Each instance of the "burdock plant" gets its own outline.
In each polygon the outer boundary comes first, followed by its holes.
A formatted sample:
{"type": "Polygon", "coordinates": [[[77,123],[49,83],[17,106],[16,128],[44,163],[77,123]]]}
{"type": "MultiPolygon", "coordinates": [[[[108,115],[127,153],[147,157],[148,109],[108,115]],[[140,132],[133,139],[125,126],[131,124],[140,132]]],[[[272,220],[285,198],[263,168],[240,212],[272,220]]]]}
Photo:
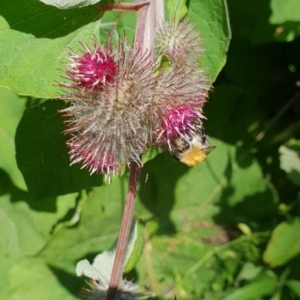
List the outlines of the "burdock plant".
{"type": "Polygon", "coordinates": [[[60,98],[70,104],[68,107],[60,111],[65,120],[66,128],[64,132],[69,138],[67,143],[71,164],[79,163],[83,168],[87,168],[91,174],[98,173],[103,174],[109,182],[113,176],[127,169],[130,174],[128,191],[110,281],[101,283],[101,278],[92,278],[91,290],[84,295],[88,299],[136,299],[136,285],[125,283],[122,277],[126,247],[134,209],[134,205],[143,155],[150,147],[156,146],[160,149],[168,149],[171,153],[177,138],[188,141],[202,128],[203,113],[202,108],[206,100],[210,87],[204,74],[198,63],[199,55],[203,52],[200,36],[185,18],[181,22],[165,23],[161,19],[163,15],[161,1],[154,0],[129,4],[116,4],[98,5],[103,9],[127,11],[134,10],[138,11],[138,16],[135,40],[132,46],[125,37],[120,38],[118,45],[114,45],[109,37],[105,45],[100,45],[95,37],[91,46],[83,44],[81,53],[71,52],[67,71],[63,76],[68,80],[60,85],[68,92],[60,98]],[[154,39],[155,29],[157,28],[156,36],[154,39]]]}
{"type": "Polygon", "coordinates": [[[125,39],[119,41],[119,45],[115,50],[110,43],[103,48],[95,42],[92,51],[85,44],[83,48],[88,51],[79,56],[72,53],[70,57],[72,61],[67,72],[67,76],[70,80],[71,84],[62,85],[72,91],[70,96],[62,97],[72,105],[60,111],[66,119],[65,123],[67,128],[64,133],[71,136],[67,144],[69,148],[71,163],[80,163],[84,167],[88,168],[91,174],[97,172],[105,175],[109,181],[111,176],[120,173],[125,167],[130,168],[131,163],[135,163],[138,167],[142,167],[141,156],[153,142],[149,117],[150,109],[154,87],[154,69],[149,58],[149,54],[132,48],[127,43],[125,39]]]}

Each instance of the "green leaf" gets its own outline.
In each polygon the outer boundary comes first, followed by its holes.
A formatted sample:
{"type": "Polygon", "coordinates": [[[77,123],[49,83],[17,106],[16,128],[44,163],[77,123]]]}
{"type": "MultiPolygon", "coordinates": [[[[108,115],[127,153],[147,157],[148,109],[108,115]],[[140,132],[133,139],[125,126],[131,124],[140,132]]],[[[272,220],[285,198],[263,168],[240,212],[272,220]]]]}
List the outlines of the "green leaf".
{"type": "Polygon", "coordinates": [[[261,274],[253,281],[231,293],[231,294],[222,299],[224,300],[251,300],[259,298],[257,297],[268,296],[273,295],[278,283],[278,280],[274,273],[270,271],[266,271],[261,274]]]}
{"type": "Polygon", "coordinates": [[[300,22],[300,16],[299,12],[300,10],[300,4],[298,0],[272,0],[270,5],[272,12],[270,19],[271,24],[279,24],[284,23],[289,21],[300,22]]]}
{"type": "MultiPolygon", "coordinates": [[[[55,199],[49,199],[37,202],[32,200],[26,193],[15,189],[6,189],[5,195],[0,196],[0,228],[1,233],[0,246],[0,262],[1,266],[0,279],[0,299],[15,299],[19,297],[23,299],[30,299],[29,295],[34,295],[36,289],[44,293],[50,285],[48,285],[46,279],[48,275],[46,266],[43,267],[43,271],[37,272],[34,266],[39,263],[40,260],[37,255],[47,244],[50,240],[54,228],[66,218],[70,210],[74,208],[76,197],[74,194],[61,197],[56,201],[55,199]],[[23,261],[26,256],[28,258],[23,261]]],[[[48,298],[42,294],[35,295],[40,299],[52,299],[50,294],[48,298]]],[[[56,282],[54,277],[49,276],[49,282],[56,282]]],[[[4,181],[0,175],[0,183],[4,181]]],[[[54,293],[58,291],[57,287],[54,293]]]]}
{"type": "Polygon", "coordinates": [[[97,175],[90,176],[87,170],[81,170],[78,165],[70,166],[70,163],[67,151],[66,144],[67,137],[62,134],[63,129],[64,130],[62,118],[57,111],[62,108],[64,104],[59,101],[45,101],[47,102],[34,104],[25,111],[17,129],[16,138],[16,156],[18,165],[24,177],[29,192],[33,198],[38,199],[76,192],[96,185],[100,185],[102,181],[101,177],[97,175]]]}
{"type": "Polygon", "coordinates": [[[297,151],[290,147],[282,145],[279,149],[280,157],[280,168],[286,172],[289,179],[295,184],[299,186],[300,186],[300,154],[299,156],[300,151],[299,150],[297,151]]]}
{"type": "Polygon", "coordinates": [[[296,296],[300,297],[300,281],[298,280],[287,280],[285,283],[285,284],[296,296]]]}
{"type": "Polygon", "coordinates": [[[264,261],[269,264],[273,267],[281,266],[300,253],[300,240],[294,237],[297,237],[300,231],[300,217],[296,217],[281,223],[273,230],[272,235],[263,256],[264,261]]]}
{"type": "Polygon", "coordinates": [[[186,0],[169,0],[167,4],[169,19],[171,21],[176,23],[176,24],[187,14],[188,10],[186,4],[186,0]]]}
{"type": "Polygon", "coordinates": [[[19,188],[26,190],[26,185],[24,181],[23,177],[20,171],[17,166],[15,155],[15,145],[14,141],[16,129],[18,124],[20,120],[25,107],[25,99],[22,99],[12,92],[4,88],[0,88],[0,146],[0,168],[6,171],[12,180],[15,185],[19,188]]]}
{"type": "Polygon", "coordinates": [[[227,4],[225,0],[204,1],[194,0],[190,0],[189,5],[188,18],[193,22],[200,33],[202,38],[205,51],[200,61],[206,73],[212,82],[214,81],[226,62],[226,55],[231,37],[231,34],[229,22],[229,17],[227,8],[227,4]]]}
{"type": "Polygon", "coordinates": [[[276,25],[276,33],[275,35],[277,40],[289,42],[293,40],[300,35],[300,13],[299,15],[300,8],[300,4],[298,0],[271,0],[270,3],[270,7],[272,12],[269,19],[270,23],[276,25]]]}
{"type": "Polygon", "coordinates": [[[253,280],[262,272],[262,267],[260,266],[256,266],[252,263],[245,263],[243,266],[243,267],[237,278],[239,281],[246,280],[248,281],[253,280]]]}
{"type": "Polygon", "coordinates": [[[80,280],[73,274],[48,265],[42,258],[22,258],[11,270],[9,276],[10,282],[7,293],[3,299],[11,300],[16,299],[38,299],[42,300],[61,299],[75,300],[78,299],[80,288],[80,280]],[[73,281],[73,292],[72,294],[66,285],[64,288],[65,283],[73,281]]]}
{"type": "Polygon", "coordinates": [[[144,243],[145,245],[144,232],[144,228],[142,224],[141,224],[139,220],[133,222],[131,229],[128,246],[127,249],[126,257],[126,261],[124,270],[124,274],[129,272],[134,268],[135,268],[140,257],[143,251],[144,243]]]}
{"type": "Polygon", "coordinates": [[[83,280],[76,277],[75,272],[76,262],[84,257],[89,257],[109,247],[118,234],[122,205],[123,194],[119,191],[124,188],[121,180],[114,182],[116,183],[96,189],[88,195],[78,195],[72,194],[60,197],[56,201],[52,198],[41,201],[32,201],[26,193],[18,194],[13,190],[11,194],[0,197],[0,229],[1,233],[0,246],[0,262],[1,266],[0,279],[0,298],[8,300],[19,299],[27,300],[35,298],[43,300],[64,299],[78,299],[79,291],[84,284],[83,280]],[[79,198],[82,211],[80,221],[76,227],[70,228],[68,222],[72,217],[69,211],[74,209],[79,198]],[[18,197],[18,202],[9,200],[18,197]]]}
{"type": "MultiPolygon", "coordinates": [[[[224,265],[218,265],[219,257],[224,254],[232,272],[237,272],[236,266],[243,262],[237,252],[225,244],[230,231],[217,224],[236,224],[240,222],[251,223],[254,228],[268,224],[277,205],[264,183],[260,168],[255,159],[241,167],[234,161],[237,154],[234,147],[212,138],[211,145],[218,145],[205,162],[195,168],[189,168],[172,158],[168,152],[163,153],[147,163],[142,171],[141,182],[135,215],[146,221],[145,234],[147,238],[143,253],[136,270],[141,285],[151,284],[156,293],[162,297],[167,287],[171,297],[176,295],[179,300],[184,294],[187,299],[193,299],[193,294],[202,295],[213,282],[222,285],[219,278],[228,278],[229,274],[224,271],[224,265]]],[[[75,199],[75,195],[67,195],[60,198],[35,201],[28,199],[28,195],[15,192],[0,199],[1,208],[0,221],[3,215],[7,216],[0,225],[0,231],[5,247],[0,247],[0,264],[7,270],[0,272],[4,279],[0,291],[0,298],[12,300],[18,297],[24,300],[32,299],[32,295],[44,292],[42,300],[53,300],[53,294],[59,298],[76,298],[80,288],[84,286],[84,280],[75,277],[76,262],[86,258],[91,260],[99,253],[109,248],[118,235],[120,221],[127,189],[128,178],[125,176],[121,178],[114,178],[111,184],[93,188],[89,194],[79,196],[80,200],[75,199]],[[68,211],[76,205],[81,208],[80,221],[70,229],[67,225],[72,217],[68,211]],[[23,286],[27,286],[26,294],[22,297],[23,286]],[[27,274],[21,281],[19,274],[27,274]],[[18,198],[18,202],[9,201],[18,198]],[[53,293],[44,293],[50,289],[53,293]],[[10,260],[6,258],[10,252],[10,260]],[[40,282],[38,288],[35,282],[40,282]],[[27,270],[22,273],[23,267],[27,270]]],[[[35,107],[45,122],[56,114],[55,100],[35,107]],[[48,110],[49,103],[53,106],[52,113],[44,117],[43,112],[48,110]]],[[[242,253],[247,252],[246,241],[256,237],[254,233],[235,241],[236,249],[243,249],[242,253]]]]}
{"type": "MultiPolygon", "coordinates": [[[[61,76],[66,68],[70,49],[78,53],[82,48],[79,42],[92,45],[91,37],[95,35],[98,39],[98,34],[102,37],[116,25],[116,18],[105,17],[101,20],[102,15],[98,7],[94,6],[63,11],[43,4],[35,0],[24,1],[20,0],[11,1],[3,0],[0,3],[0,37],[3,47],[0,48],[0,85],[9,87],[20,95],[28,95],[40,98],[55,98],[65,93],[55,82],[62,82],[61,76]]],[[[189,16],[203,35],[204,46],[208,54],[203,57],[202,63],[212,82],[224,65],[230,37],[226,7],[223,0],[216,0],[199,4],[196,0],[190,1],[189,16]],[[214,17],[215,13],[219,16],[217,22],[214,17]],[[202,18],[198,17],[200,11],[202,18]]],[[[130,32],[131,36],[135,22],[123,23],[122,18],[135,20],[135,14],[124,14],[117,26],[119,33],[130,32]]],[[[109,12],[104,15],[115,16],[114,13],[109,12]]]]}
{"type": "Polygon", "coordinates": [[[64,63],[68,62],[67,57],[71,49],[78,52],[82,48],[78,41],[91,45],[92,41],[91,38],[93,34],[98,35],[100,25],[98,20],[101,16],[99,9],[94,6],[90,6],[85,8],[65,11],[49,6],[35,0],[21,1],[23,0],[2,0],[0,3],[0,36],[1,43],[0,52],[0,86],[5,86],[10,88],[20,95],[28,95],[40,98],[54,98],[63,93],[61,89],[54,82],[62,82],[60,69],[65,69],[64,63]]]}
{"type": "MultiPolygon", "coordinates": [[[[222,250],[222,245],[228,236],[228,231],[224,228],[215,224],[237,224],[243,222],[258,230],[259,226],[265,227],[277,212],[277,201],[265,185],[258,163],[250,157],[248,152],[243,153],[241,159],[233,147],[215,139],[211,139],[209,144],[218,146],[208,157],[205,162],[196,167],[189,168],[175,160],[167,153],[163,153],[147,163],[142,171],[139,197],[141,201],[137,203],[136,211],[143,220],[154,220],[146,222],[146,236],[152,236],[146,243],[145,250],[137,266],[139,273],[150,280],[156,293],[162,294],[165,289],[171,290],[168,294],[170,298],[175,295],[193,299],[193,295],[203,295],[205,290],[211,285],[220,285],[220,290],[225,280],[234,273],[238,272],[238,265],[244,263],[236,250],[227,251],[230,246],[222,250]],[[223,254],[228,253],[224,263],[219,265],[215,262],[216,250],[223,254]],[[229,263],[228,270],[224,268],[225,261],[229,263]],[[221,275],[224,280],[220,280],[221,275]],[[222,282],[217,282],[217,278],[222,282]]],[[[236,247],[240,252],[251,257],[260,257],[259,250],[252,250],[254,247],[241,240],[236,247]]],[[[254,233],[244,238],[250,241],[256,237],[254,233]]],[[[216,299],[215,294],[207,299],[216,299]]]]}
{"type": "Polygon", "coordinates": [[[38,0],[48,5],[51,5],[56,7],[60,9],[68,9],[76,7],[82,7],[94,4],[102,0],[38,0]]]}

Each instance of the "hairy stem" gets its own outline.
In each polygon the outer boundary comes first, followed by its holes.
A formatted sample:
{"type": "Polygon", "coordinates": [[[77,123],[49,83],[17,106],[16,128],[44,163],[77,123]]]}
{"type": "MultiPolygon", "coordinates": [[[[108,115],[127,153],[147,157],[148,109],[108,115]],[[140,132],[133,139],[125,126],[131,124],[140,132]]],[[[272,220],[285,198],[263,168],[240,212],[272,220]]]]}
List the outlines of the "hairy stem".
{"type": "MultiPolygon", "coordinates": [[[[125,262],[126,253],[129,235],[133,217],[135,200],[136,196],[140,171],[140,167],[136,163],[132,163],[130,167],[130,173],[129,184],[120,230],[116,249],[116,253],[108,290],[106,300],[114,300],[120,286],[122,279],[125,262]]],[[[139,55],[143,55],[144,51],[149,51],[149,59],[153,62],[154,37],[155,25],[155,6],[156,0],[146,1],[142,0],[138,0],[133,3],[131,8],[137,8],[138,13],[136,31],[134,44],[134,48],[138,51],[139,55]]],[[[116,4],[118,5],[125,5],[124,4],[116,4]]]]}
{"type": "Polygon", "coordinates": [[[126,252],[130,230],[132,222],[134,210],[136,196],[140,172],[140,168],[137,164],[133,162],[130,167],[130,174],[128,190],[125,204],[123,214],[117,245],[115,258],[108,290],[106,300],[114,300],[120,284],[122,282],[122,278],[125,261],[126,252]]]}
{"type": "Polygon", "coordinates": [[[156,0],[156,8],[155,12],[156,16],[156,25],[159,26],[163,26],[165,13],[164,10],[164,0],[156,0]]]}
{"type": "Polygon", "coordinates": [[[134,12],[138,11],[143,7],[148,5],[150,3],[147,1],[131,3],[124,3],[106,4],[97,4],[97,5],[101,10],[106,11],[111,11],[130,12],[134,12]]]}
{"type": "MultiPolygon", "coordinates": [[[[147,6],[142,7],[138,12],[136,29],[135,36],[134,46],[137,51],[140,50],[140,56],[147,48],[146,44],[145,46],[145,41],[147,22],[149,6],[150,2],[147,2],[147,6]]],[[[143,3],[143,1],[137,0],[136,3],[143,3]]]]}

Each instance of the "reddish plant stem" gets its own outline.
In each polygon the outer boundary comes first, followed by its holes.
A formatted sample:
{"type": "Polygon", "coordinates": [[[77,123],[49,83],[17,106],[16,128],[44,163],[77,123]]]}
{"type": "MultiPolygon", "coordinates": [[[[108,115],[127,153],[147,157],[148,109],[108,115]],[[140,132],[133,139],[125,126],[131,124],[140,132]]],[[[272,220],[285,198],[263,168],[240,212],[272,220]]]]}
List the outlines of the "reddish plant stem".
{"type": "MultiPolygon", "coordinates": [[[[147,6],[142,7],[138,12],[137,18],[137,22],[136,27],[134,44],[135,50],[140,52],[139,53],[139,55],[142,56],[142,54],[144,51],[146,47],[146,46],[144,43],[145,36],[146,24],[147,17],[149,6],[149,2],[147,2],[147,6]],[[138,50],[143,50],[141,51],[138,50]]],[[[138,3],[142,3],[143,2],[139,0],[135,1],[138,3]]]]}
{"type": "Polygon", "coordinates": [[[164,21],[165,17],[164,6],[164,0],[156,0],[156,8],[155,12],[156,16],[156,25],[159,26],[163,26],[164,21]]]}
{"type": "Polygon", "coordinates": [[[96,6],[100,8],[101,10],[106,11],[112,11],[129,12],[133,12],[138,11],[143,7],[149,5],[149,2],[147,1],[143,1],[145,2],[126,3],[105,4],[97,4],[96,6]]]}
{"type": "Polygon", "coordinates": [[[132,222],[134,210],[136,196],[139,178],[140,172],[140,168],[134,161],[130,167],[130,174],[128,190],[122,218],[121,227],[119,232],[119,236],[117,244],[115,258],[110,281],[108,290],[106,300],[114,300],[120,285],[122,281],[122,277],[124,268],[126,252],[130,230],[132,222]]]}
{"type": "MultiPolygon", "coordinates": [[[[133,162],[130,167],[130,174],[128,190],[119,233],[119,236],[116,249],[116,253],[113,267],[108,290],[107,293],[106,300],[115,300],[115,297],[122,283],[122,279],[129,236],[134,212],[135,201],[140,173],[140,166],[133,162]]],[[[131,8],[129,11],[133,11],[136,9],[138,12],[134,47],[140,56],[147,51],[152,55],[148,56],[152,63],[153,59],[154,38],[155,22],[155,0],[150,1],[138,0],[134,3],[130,4],[131,8]]],[[[127,4],[121,3],[123,4],[117,4],[117,10],[127,8],[127,4]]]]}

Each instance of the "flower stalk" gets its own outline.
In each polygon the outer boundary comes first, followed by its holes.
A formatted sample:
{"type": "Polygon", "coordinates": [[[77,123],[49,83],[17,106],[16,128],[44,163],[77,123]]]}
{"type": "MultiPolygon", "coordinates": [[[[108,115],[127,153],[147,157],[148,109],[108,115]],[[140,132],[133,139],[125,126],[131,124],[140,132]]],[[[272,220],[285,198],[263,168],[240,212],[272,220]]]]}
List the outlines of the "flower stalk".
{"type": "MultiPolygon", "coordinates": [[[[114,300],[118,290],[118,288],[122,281],[126,253],[130,230],[133,218],[136,197],[140,172],[140,166],[136,162],[132,162],[129,167],[130,175],[127,195],[122,218],[116,250],[115,258],[108,290],[106,300],[114,300]]],[[[138,11],[136,31],[134,44],[134,48],[137,52],[139,56],[141,56],[148,51],[148,60],[151,65],[153,62],[154,43],[155,21],[155,0],[149,2],[137,0],[135,4],[138,5],[138,11]]]]}
{"type": "Polygon", "coordinates": [[[111,277],[107,294],[106,300],[114,300],[120,284],[122,281],[123,272],[124,268],[126,251],[129,237],[130,230],[132,222],[134,210],[138,184],[140,172],[140,168],[134,161],[130,167],[130,174],[128,190],[122,218],[118,241],[117,243],[115,259],[112,271],[111,277]]]}

